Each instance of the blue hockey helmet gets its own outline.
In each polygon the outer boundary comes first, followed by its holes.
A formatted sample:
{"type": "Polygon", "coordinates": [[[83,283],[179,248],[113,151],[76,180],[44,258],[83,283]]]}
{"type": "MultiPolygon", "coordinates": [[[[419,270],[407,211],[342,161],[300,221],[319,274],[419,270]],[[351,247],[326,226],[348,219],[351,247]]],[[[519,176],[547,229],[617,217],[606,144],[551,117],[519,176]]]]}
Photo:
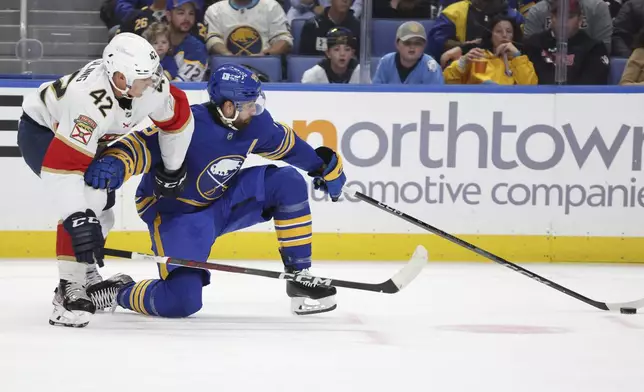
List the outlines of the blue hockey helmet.
{"type": "Polygon", "coordinates": [[[238,113],[244,110],[253,110],[252,115],[258,115],[262,113],[265,107],[265,97],[262,89],[261,82],[255,73],[242,66],[234,64],[223,64],[216,69],[212,73],[207,86],[210,101],[214,103],[219,107],[225,102],[229,101],[233,103],[237,111],[236,118],[238,113]]]}

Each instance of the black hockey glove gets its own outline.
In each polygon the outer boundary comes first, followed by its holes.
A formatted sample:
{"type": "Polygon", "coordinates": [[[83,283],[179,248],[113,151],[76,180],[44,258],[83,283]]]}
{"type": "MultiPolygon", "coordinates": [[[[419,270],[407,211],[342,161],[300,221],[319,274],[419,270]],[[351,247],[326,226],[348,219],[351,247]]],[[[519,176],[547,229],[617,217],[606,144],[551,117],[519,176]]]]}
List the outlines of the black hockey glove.
{"type": "Polygon", "coordinates": [[[155,193],[157,196],[161,196],[169,198],[177,198],[184,191],[185,181],[187,174],[187,166],[185,160],[181,167],[176,171],[172,173],[167,172],[162,162],[157,165],[155,169],[155,193]]]}
{"type": "Polygon", "coordinates": [[[104,239],[101,228],[100,222],[93,211],[89,208],[84,212],[77,212],[66,218],[63,222],[63,228],[71,235],[72,245],[77,261],[83,263],[92,264],[96,261],[99,266],[103,267],[103,257],[104,239]]]}

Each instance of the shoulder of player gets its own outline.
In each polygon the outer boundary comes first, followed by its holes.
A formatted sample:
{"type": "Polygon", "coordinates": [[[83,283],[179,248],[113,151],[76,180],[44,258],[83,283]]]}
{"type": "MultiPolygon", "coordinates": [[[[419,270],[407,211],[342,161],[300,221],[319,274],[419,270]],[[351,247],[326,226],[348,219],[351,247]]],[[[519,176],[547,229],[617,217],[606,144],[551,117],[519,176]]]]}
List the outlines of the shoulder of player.
{"type": "Polygon", "coordinates": [[[202,104],[195,104],[190,106],[191,112],[192,112],[195,123],[199,123],[205,125],[212,123],[212,120],[207,108],[202,104]]]}
{"type": "Polygon", "coordinates": [[[262,136],[265,138],[270,138],[273,133],[272,131],[276,131],[283,132],[282,125],[275,121],[268,110],[264,110],[260,115],[254,117],[249,127],[248,131],[258,135],[261,140],[262,136]]]}
{"type": "Polygon", "coordinates": [[[89,92],[99,89],[105,89],[109,95],[113,96],[113,94],[110,81],[102,63],[101,59],[95,60],[89,63],[74,73],[74,77],[69,80],[69,90],[80,93],[89,92]]]}
{"type": "Polygon", "coordinates": [[[68,84],[65,96],[68,108],[73,113],[80,113],[91,117],[98,122],[102,122],[102,119],[111,118],[112,108],[119,106],[110,84],[105,74],[104,81],[99,78],[93,78],[77,82],[77,76],[68,84]]]}

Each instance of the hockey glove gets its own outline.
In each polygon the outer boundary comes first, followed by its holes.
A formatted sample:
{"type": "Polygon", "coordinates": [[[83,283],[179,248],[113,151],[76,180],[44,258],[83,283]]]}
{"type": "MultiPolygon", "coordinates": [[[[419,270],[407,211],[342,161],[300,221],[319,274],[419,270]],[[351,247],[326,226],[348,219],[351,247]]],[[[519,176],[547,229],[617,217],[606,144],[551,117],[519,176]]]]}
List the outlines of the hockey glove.
{"type": "Polygon", "coordinates": [[[71,237],[72,245],[77,261],[83,263],[92,264],[96,261],[100,267],[103,265],[103,254],[104,240],[99,219],[91,209],[88,209],[84,212],[77,212],[66,218],[63,222],[63,227],[71,237]]]}
{"type": "Polygon", "coordinates": [[[185,185],[185,181],[187,174],[187,166],[185,161],[178,170],[171,173],[167,172],[162,162],[157,165],[155,169],[155,193],[157,196],[161,196],[169,198],[177,198],[183,192],[185,185]]]}
{"type": "Polygon", "coordinates": [[[309,172],[308,175],[314,177],[314,186],[316,190],[323,190],[329,194],[333,202],[336,202],[342,194],[342,189],[346,182],[346,177],[343,171],[342,159],[338,154],[331,149],[323,146],[324,147],[319,147],[315,150],[318,156],[323,160],[325,164],[320,170],[313,172],[309,172]]]}
{"type": "Polygon", "coordinates": [[[102,189],[115,190],[121,187],[124,181],[125,175],[125,166],[123,162],[115,156],[107,155],[92,162],[86,171],[84,177],[86,184],[96,189],[102,189]]]}

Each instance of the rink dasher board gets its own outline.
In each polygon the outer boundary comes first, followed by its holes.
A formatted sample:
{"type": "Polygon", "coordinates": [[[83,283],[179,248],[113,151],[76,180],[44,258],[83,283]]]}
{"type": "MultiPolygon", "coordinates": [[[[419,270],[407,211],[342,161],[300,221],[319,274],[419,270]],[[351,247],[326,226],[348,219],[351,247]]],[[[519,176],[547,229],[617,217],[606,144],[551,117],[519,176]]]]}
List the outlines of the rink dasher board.
{"type": "MultiPolygon", "coordinates": [[[[341,152],[349,183],[360,191],[513,261],[644,262],[644,182],[642,164],[644,114],[639,109],[644,97],[644,88],[614,86],[573,88],[448,86],[436,89],[414,85],[405,89],[389,86],[307,86],[284,84],[266,86],[267,105],[275,119],[288,125],[315,147],[323,143],[341,152]]],[[[334,204],[310,188],[314,234],[314,258],[336,260],[406,260],[417,243],[428,247],[431,260],[469,260],[474,256],[469,252],[350,198],[334,204]]],[[[52,257],[57,217],[48,207],[43,187],[19,157],[0,157],[9,186],[0,196],[0,257],[52,257]]],[[[226,259],[278,259],[275,235],[270,222],[220,239],[211,256],[226,259]]],[[[139,180],[131,179],[118,194],[116,227],[109,239],[110,246],[143,252],[149,251],[149,238],[135,210],[133,195],[139,180]]],[[[15,148],[16,125],[21,113],[18,97],[35,89],[41,82],[2,81],[0,88],[0,128],[0,152],[15,148]]],[[[203,84],[180,84],[193,104],[208,100],[203,84]]],[[[262,158],[253,156],[246,160],[244,167],[268,163],[262,158]]]]}

